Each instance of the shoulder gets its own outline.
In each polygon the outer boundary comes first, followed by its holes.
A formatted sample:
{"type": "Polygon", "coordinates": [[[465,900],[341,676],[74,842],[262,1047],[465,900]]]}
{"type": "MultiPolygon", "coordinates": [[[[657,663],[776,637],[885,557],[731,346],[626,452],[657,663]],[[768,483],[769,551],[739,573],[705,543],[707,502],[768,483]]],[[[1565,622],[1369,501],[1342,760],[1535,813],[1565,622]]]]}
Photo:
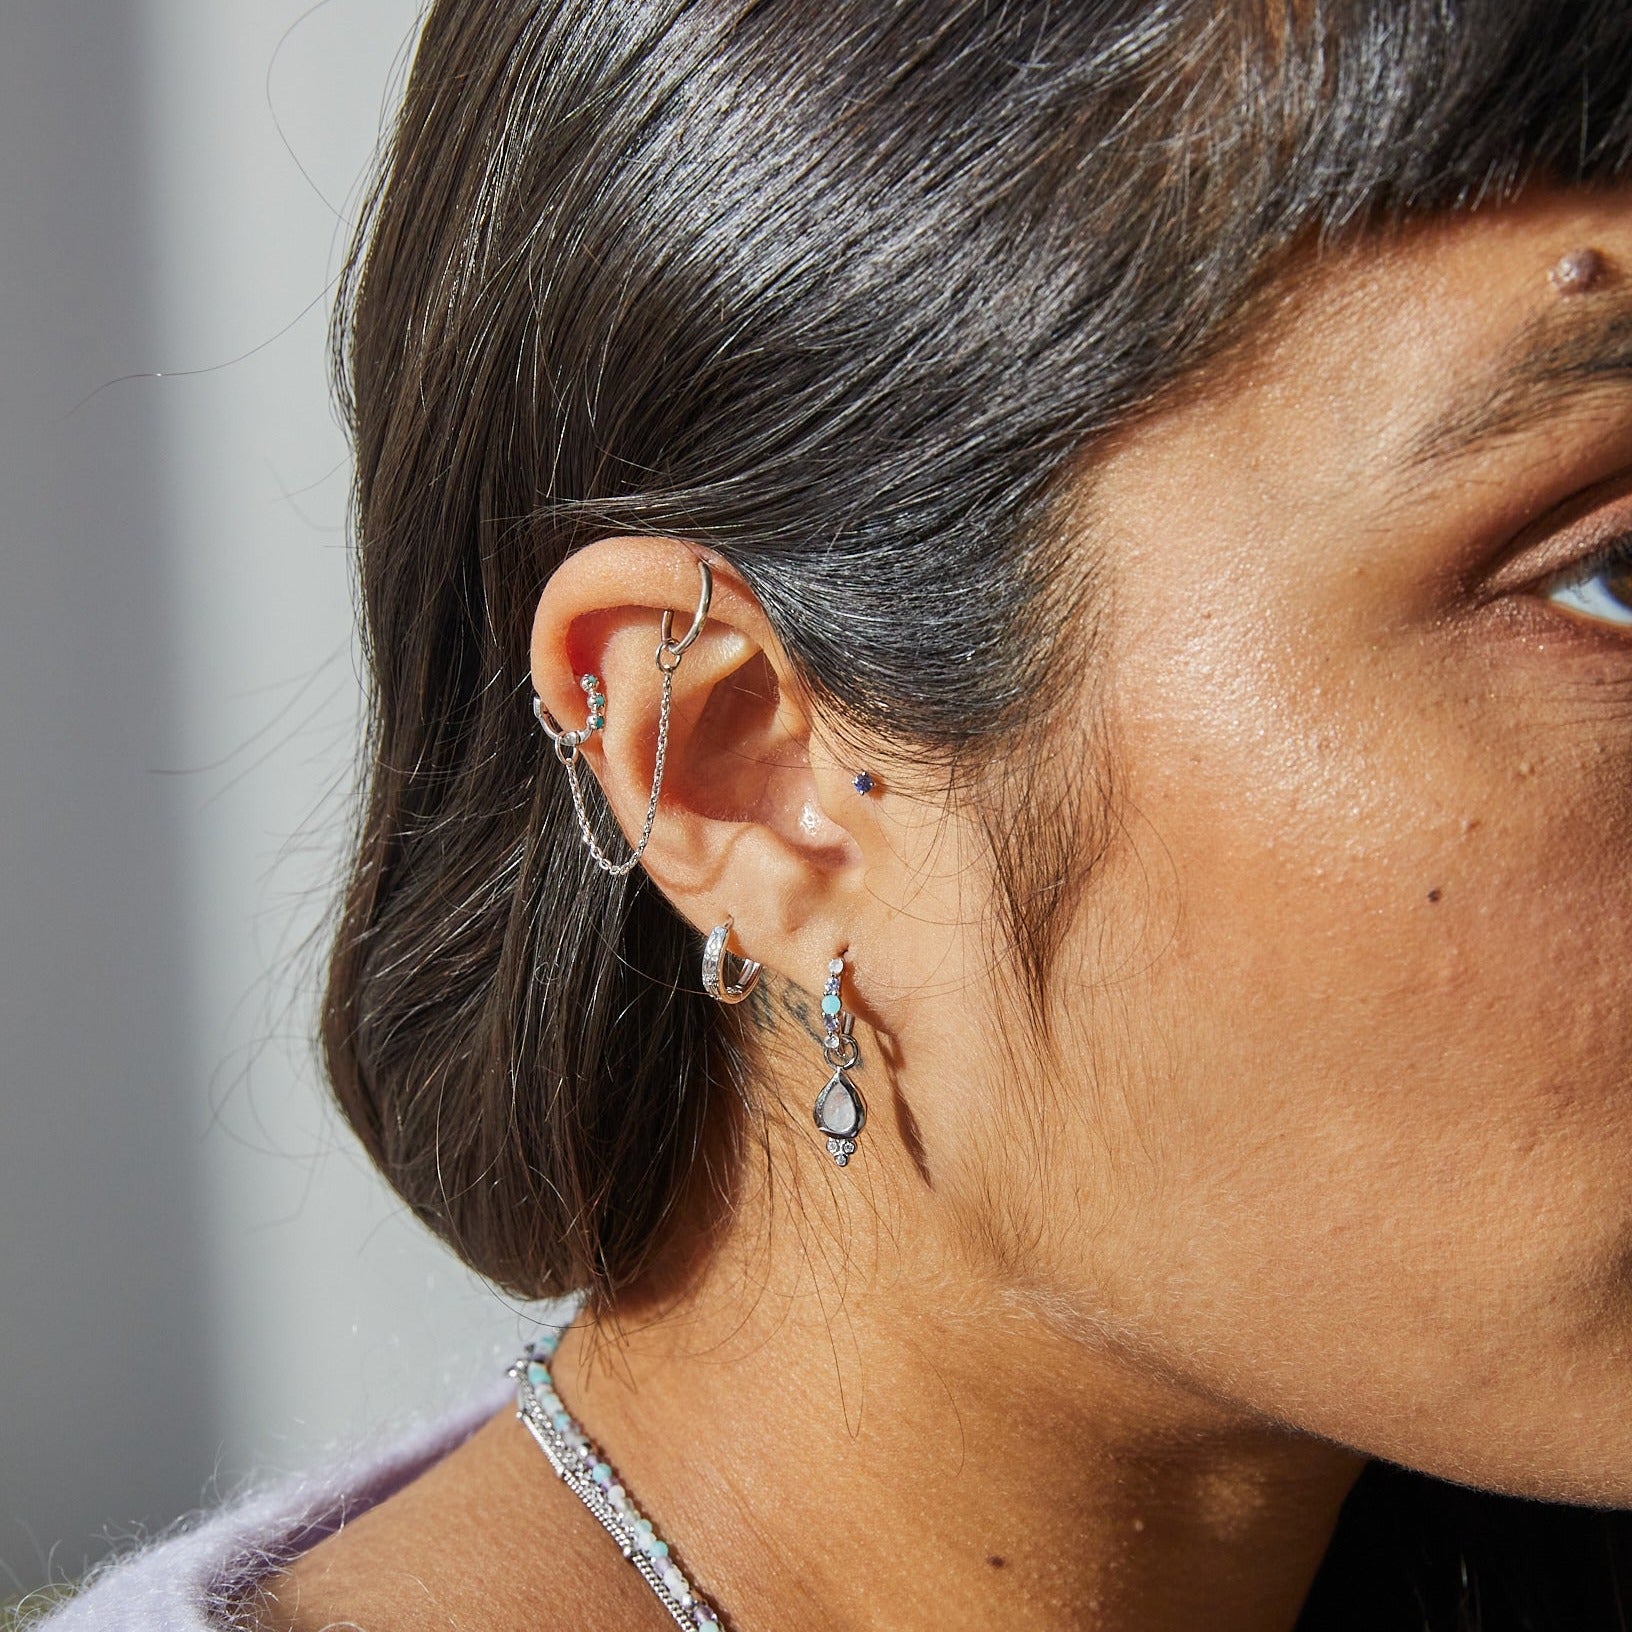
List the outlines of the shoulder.
{"type": "Polygon", "coordinates": [[[253,1490],[210,1511],[190,1515],[151,1540],[96,1567],[69,1598],[21,1622],[24,1632],[213,1632],[244,1623],[267,1583],[281,1568],[418,1479],[461,1446],[511,1400],[511,1389],[495,1385],[435,1420],[414,1426],[394,1439],[316,1472],[253,1490]]]}
{"type": "Polygon", "coordinates": [[[556,1477],[513,1409],[496,1414],[451,1454],[265,1579],[255,1632],[323,1632],[340,1625],[372,1632],[444,1632],[453,1625],[475,1632],[535,1632],[541,1621],[587,1632],[627,1632],[669,1624],[668,1616],[598,1523],[556,1477]]]}

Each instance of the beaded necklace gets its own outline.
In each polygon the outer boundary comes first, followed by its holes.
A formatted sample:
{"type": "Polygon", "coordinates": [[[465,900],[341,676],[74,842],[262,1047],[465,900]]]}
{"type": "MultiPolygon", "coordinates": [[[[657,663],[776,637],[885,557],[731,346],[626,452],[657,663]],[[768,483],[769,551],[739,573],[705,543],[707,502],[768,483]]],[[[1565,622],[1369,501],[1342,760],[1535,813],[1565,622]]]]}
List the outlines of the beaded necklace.
{"type": "Polygon", "coordinates": [[[672,1556],[668,1544],[658,1537],[597,1447],[565,1407],[555,1390],[547,1364],[559,1344],[559,1333],[549,1332],[534,1340],[508,1373],[517,1381],[518,1417],[526,1424],[561,1479],[617,1543],[622,1553],[635,1567],[679,1628],[687,1632],[724,1632],[719,1612],[693,1587],[672,1556]]]}

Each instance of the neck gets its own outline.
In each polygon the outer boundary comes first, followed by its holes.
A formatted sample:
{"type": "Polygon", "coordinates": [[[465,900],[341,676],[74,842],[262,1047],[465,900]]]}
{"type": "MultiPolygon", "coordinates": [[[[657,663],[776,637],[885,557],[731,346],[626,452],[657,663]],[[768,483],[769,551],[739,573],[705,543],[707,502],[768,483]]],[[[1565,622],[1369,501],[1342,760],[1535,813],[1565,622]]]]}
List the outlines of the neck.
{"type": "Polygon", "coordinates": [[[1284,1632],[1292,1626],[1363,1458],[1191,1391],[1089,1329],[1078,1329],[1021,1292],[920,1246],[852,1169],[832,1185],[782,1182],[777,1194],[800,1191],[798,1216],[760,1197],[716,1223],[683,1298],[630,1300],[603,1318],[582,1317],[566,1334],[553,1366],[558,1388],[695,1582],[741,1632],[788,1625],[949,1632],[1011,1624],[1019,1604],[1028,1628],[1120,1632],[1284,1632]]]}

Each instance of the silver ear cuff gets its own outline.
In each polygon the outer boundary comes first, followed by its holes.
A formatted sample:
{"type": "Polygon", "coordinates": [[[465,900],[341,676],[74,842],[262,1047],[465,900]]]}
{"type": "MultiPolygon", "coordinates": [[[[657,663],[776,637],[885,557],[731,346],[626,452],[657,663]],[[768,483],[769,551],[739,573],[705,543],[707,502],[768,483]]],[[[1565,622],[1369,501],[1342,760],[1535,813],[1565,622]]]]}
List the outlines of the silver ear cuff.
{"type": "Polygon", "coordinates": [[[641,835],[630,856],[616,863],[599,846],[590,822],[578,773],[579,748],[595,731],[605,728],[605,700],[598,677],[588,673],[578,682],[588,695],[589,715],[584,728],[564,729],[534,695],[532,705],[535,718],[552,741],[557,756],[566,768],[582,836],[597,864],[614,877],[627,874],[637,865],[650,838],[658,804],[666,756],[673,678],[685,651],[695,642],[705,623],[711,602],[713,576],[707,562],[696,560],[701,579],[699,602],[689,631],[677,642],[672,637],[673,611],[663,610],[655,663],[663,679],[652,787],[641,835]]]}

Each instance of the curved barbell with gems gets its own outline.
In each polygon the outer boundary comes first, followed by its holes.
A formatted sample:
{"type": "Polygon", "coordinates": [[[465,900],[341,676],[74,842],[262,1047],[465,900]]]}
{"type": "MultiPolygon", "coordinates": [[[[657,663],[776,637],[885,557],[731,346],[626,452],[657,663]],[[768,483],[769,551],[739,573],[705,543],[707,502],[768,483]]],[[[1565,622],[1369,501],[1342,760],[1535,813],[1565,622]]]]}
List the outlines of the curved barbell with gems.
{"type": "Polygon", "coordinates": [[[566,768],[577,817],[583,837],[596,863],[609,874],[622,877],[637,865],[650,838],[658,804],[667,749],[673,677],[685,652],[696,641],[706,621],[712,597],[712,572],[706,561],[697,560],[701,583],[697,609],[687,634],[677,642],[672,636],[673,612],[663,610],[655,660],[662,682],[653,783],[641,835],[629,856],[616,863],[602,851],[590,823],[577,770],[581,745],[604,724],[605,699],[597,675],[584,674],[578,682],[588,695],[590,712],[584,728],[566,730],[550,714],[536,694],[532,703],[534,716],[552,742],[557,757],[566,768]]]}

